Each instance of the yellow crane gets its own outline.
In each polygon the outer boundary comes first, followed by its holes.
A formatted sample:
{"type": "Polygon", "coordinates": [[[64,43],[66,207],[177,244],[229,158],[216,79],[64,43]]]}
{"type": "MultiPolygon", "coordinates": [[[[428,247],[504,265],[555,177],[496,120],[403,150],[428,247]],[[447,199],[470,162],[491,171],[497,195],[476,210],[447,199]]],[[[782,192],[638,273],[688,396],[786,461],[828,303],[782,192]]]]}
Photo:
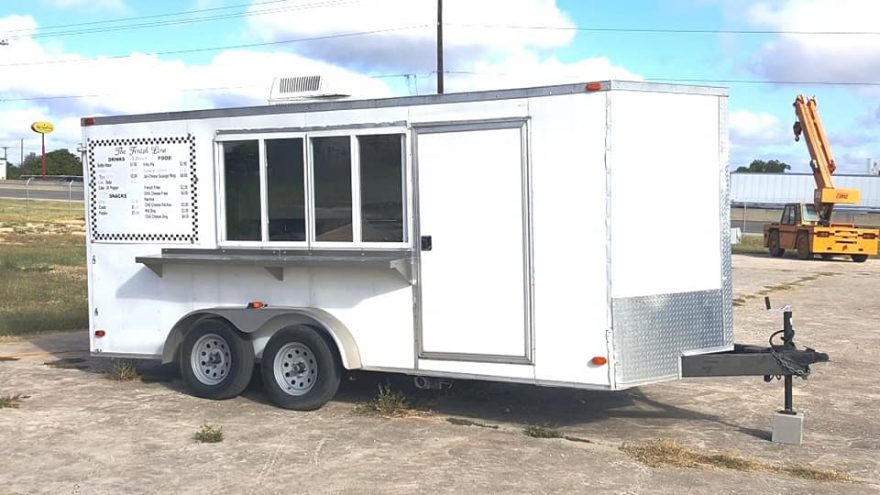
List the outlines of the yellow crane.
{"type": "Polygon", "coordinates": [[[816,99],[798,95],[794,103],[797,118],[793,127],[796,142],[803,134],[811,159],[810,163],[816,185],[813,203],[792,203],[785,206],[780,221],[764,225],[764,246],[768,248],[771,256],[781,257],[787,249],[796,249],[800,259],[812,259],[816,253],[827,259],[837,255],[848,255],[856,262],[865,262],[870,255],[877,255],[879,229],[857,227],[852,224],[831,223],[834,204],[859,204],[860,192],[854,189],[838,189],[833,186],[832,177],[836,167],[824,129],[818,114],[816,99]]]}

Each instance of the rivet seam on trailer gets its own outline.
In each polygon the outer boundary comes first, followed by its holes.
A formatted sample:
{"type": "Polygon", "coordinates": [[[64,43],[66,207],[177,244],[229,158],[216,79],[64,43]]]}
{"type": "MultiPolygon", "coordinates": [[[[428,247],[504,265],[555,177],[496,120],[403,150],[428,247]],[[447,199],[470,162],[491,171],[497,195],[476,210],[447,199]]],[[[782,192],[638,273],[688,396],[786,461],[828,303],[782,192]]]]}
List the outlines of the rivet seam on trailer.
{"type": "Polygon", "coordinates": [[[616,388],[616,366],[618,359],[617,351],[614,345],[614,335],[612,301],[612,260],[611,256],[612,250],[611,240],[612,230],[612,205],[611,201],[612,187],[612,136],[611,132],[612,120],[611,108],[612,100],[612,93],[608,92],[605,96],[605,120],[606,126],[604,140],[605,144],[604,155],[605,177],[605,238],[606,270],[606,307],[605,336],[608,355],[614,357],[610,361],[607,372],[610,388],[616,388]]]}

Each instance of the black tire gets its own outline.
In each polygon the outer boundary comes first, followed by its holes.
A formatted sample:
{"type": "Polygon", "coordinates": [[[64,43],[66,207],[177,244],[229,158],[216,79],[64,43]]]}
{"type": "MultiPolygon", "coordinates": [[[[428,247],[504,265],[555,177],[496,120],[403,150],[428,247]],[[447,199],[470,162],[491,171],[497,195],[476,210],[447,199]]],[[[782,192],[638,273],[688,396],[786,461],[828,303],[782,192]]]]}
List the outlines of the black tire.
{"type": "Polygon", "coordinates": [[[805,232],[802,232],[798,234],[796,245],[797,249],[797,255],[799,259],[804,260],[808,260],[813,259],[814,256],[812,252],[809,239],[809,235],[805,232]]]}
{"type": "Polygon", "coordinates": [[[772,230],[769,235],[768,244],[770,256],[775,257],[782,257],[786,251],[780,247],[779,232],[780,231],[772,230]]]}
{"type": "Polygon", "coordinates": [[[864,254],[855,254],[851,255],[852,260],[857,263],[862,263],[868,260],[868,255],[864,254]]]}
{"type": "Polygon", "coordinates": [[[280,330],[271,337],[263,352],[261,364],[262,381],[269,400],[275,405],[287,409],[306,411],[318,409],[334,397],[339,387],[343,371],[335,344],[323,333],[307,325],[295,325],[280,330]]]}
{"type": "Polygon", "coordinates": [[[252,343],[243,339],[235,328],[224,320],[216,318],[205,318],[197,322],[187,334],[182,344],[178,360],[182,379],[191,393],[198,397],[218,400],[234,398],[244,391],[251,379],[254,369],[254,352],[252,343]]]}

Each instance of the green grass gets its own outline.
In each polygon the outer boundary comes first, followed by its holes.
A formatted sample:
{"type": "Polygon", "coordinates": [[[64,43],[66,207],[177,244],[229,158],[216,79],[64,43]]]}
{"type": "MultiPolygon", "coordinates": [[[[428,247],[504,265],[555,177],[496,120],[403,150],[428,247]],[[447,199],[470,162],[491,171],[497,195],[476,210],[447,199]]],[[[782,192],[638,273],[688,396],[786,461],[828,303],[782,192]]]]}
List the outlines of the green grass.
{"type": "Polygon", "coordinates": [[[44,201],[0,200],[0,336],[21,335],[43,331],[85,328],[88,324],[87,293],[85,259],[84,224],[81,205],[68,209],[67,203],[44,201]]]}
{"type": "Polygon", "coordinates": [[[733,244],[731,247],[733,254],[754,254],[759,253],[764,254],[768,254],[768,250],[763,245],[763,235],[747,234],[743,235],[739,244],[733,244]]]}

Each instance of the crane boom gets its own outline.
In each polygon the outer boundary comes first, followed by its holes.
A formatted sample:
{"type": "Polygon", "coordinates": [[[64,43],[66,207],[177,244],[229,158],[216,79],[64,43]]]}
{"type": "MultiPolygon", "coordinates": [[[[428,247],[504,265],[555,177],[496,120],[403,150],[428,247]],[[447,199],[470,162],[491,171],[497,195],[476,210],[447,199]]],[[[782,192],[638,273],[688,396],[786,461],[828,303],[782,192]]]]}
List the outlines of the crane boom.
{"type": "Polygon", "coordinates": [[[798,95],[794,103],[795,111],[798,120],[794,124],[793,128],[796,142],[803,133],[811,159],[810,163],[816,185],[814,201],[821,224],[826,225],[830,223],[834,204],[858,204],[860,200],[859,190],[839,189],[835,188],[831,177],[836,167],[823,126],[818,114],[815,97],[807,98],[803,95],[798,95]]]}

